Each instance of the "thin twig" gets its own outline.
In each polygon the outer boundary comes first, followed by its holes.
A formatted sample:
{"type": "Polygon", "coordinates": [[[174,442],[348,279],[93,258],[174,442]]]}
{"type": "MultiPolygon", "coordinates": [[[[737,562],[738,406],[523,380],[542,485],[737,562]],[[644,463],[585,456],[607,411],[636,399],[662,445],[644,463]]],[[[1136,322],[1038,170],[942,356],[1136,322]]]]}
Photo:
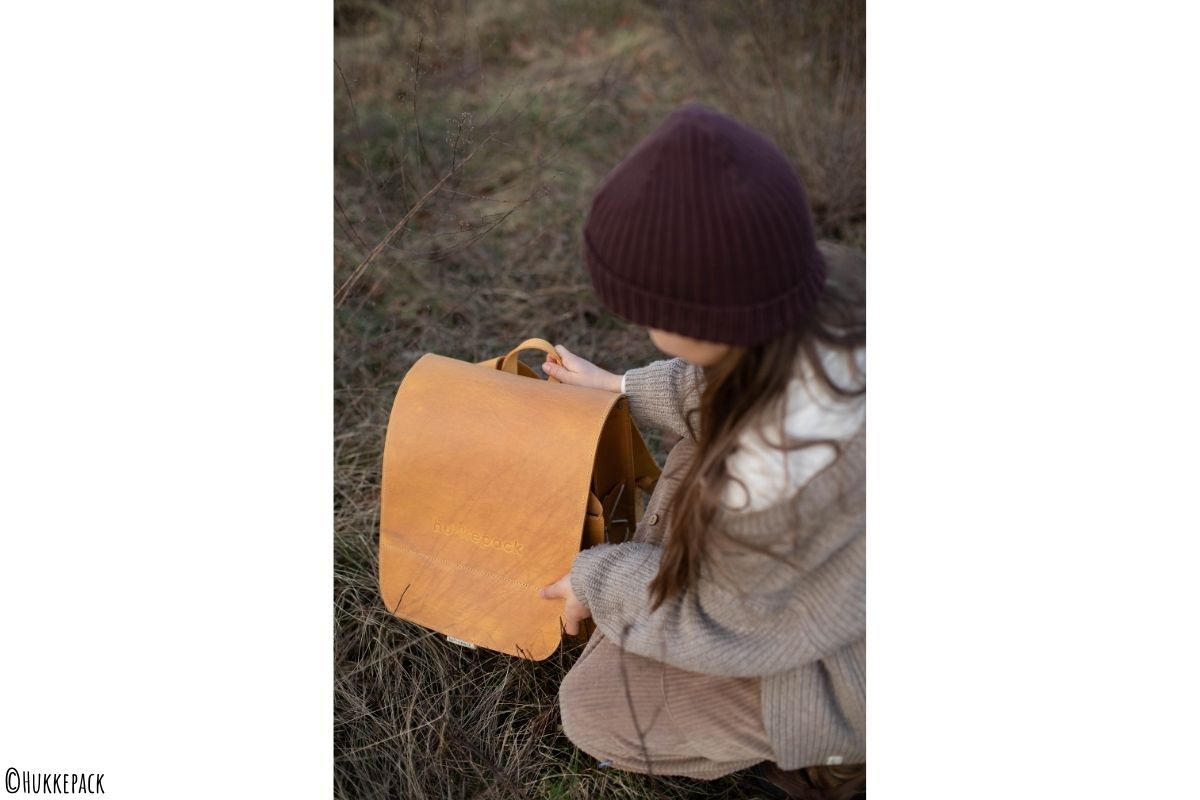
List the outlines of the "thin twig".
{"type": "MultiPolygon", "coordinates": [[[[350,83],[342,69],[342,65],[334,58],[334,65],[337,69],[337,73],[342,79],[342,85],[346,87],[346,96],[350,103],[350,111],[354,116],[354,131],[362,138],[362,127],[359,123],[359,108],[354,103],[354,92],[350,90],[350,83]]],[[[362,169],[367,175],[367,180],[371,181],[372,191],[379,193],[379,182],[371,171],[371,159],[364,157],[362,161],[362,169]]]]}
{"type": "Polygon", "coordinates": [[[334,196],[336,206],[345,220],[348,235],[349,235],[357,242],[364,252],[368,251],[369,249],[356,230],[353,223],[345,209],[340,202],[336,194],[334,196]]]}
{"type": "Polygon", "coordinates": [[[417,106],[418,84],[420,69],[420,57],[423,44],[423,33],[418,38],[415,62],[413,69],[413,88],[411,102],[417,137],[419,153],[418,164],[418,176],[420,176],[421,157],[431,168],[436,170],[434,163],[429,157],[424,144],[419,119],[419,114],[417,106]]]}
{"type": "Polygon", "coordinates": [[[339,288],[335,294],[335,306],[340,307],[344,303],[349,291],[365,271],[372,261],[386,248],[393,238],[425,204],[453,175],[457,170],[461,170],[474,156],[487,140],[482,143],[460,162],[456,168],[442,177],[404,216],[384,237],[358,266],[347,280],[339,288]]]}
{"type": "Polygon", "coordinates": [[[449,714],[446,718],[447,723],[452,726],[453,731],[459,741],[485,762],[488,767],[492,770],[515,796],[530,800],[529,796],[514,780],[506,771],[502,769],[490,755],[473,743],[463,729],[455,721],[449,714]]]}

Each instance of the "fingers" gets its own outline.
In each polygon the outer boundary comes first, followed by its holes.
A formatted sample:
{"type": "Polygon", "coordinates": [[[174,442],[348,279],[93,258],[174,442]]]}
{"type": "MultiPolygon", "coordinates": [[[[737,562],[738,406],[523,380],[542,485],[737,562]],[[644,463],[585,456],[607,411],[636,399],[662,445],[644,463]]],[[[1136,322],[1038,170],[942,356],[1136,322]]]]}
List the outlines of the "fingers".
{"type": "Polygon", "coordinates": [[[569,577],[569,573],[556,581],[544,587],[539,590],[539,596],[545,599],[566,599],[570,590],[569,577]]]}
{"type": "MultiPolygon", "coordinates": [[[[565,575],[562,579],[539,589],[539,597],[547,600],[568,598],[566,581],[569,580],[565,575]]],[[[578,635],[579,625],[568,606],[570,605],[569,600],[564,607],[562,618],[564,631],[571,636],[578,635]]]]}
{"type": "Polygon", "coordinates": [[[564,367],[572,371],[577,371],[582,367],[581,359],[562,345],[555,345],[555,349],[558,353],[564,367]]]}
{"type": "Polygon", "coordinates": [[[591,616],[590,610],[577,600],[570,583],[570,572],[553,583],[539,589],[538,594],[543,600],[564,599],[565,601],[561,618],[564,632],[573,636],[579,635],[581,621],[591,616]]]}
{"type": "Polygon", "coordinates": [[[582,377],[579,373],[565,366],[547,360],[542,366],[543,371],[546,376],[554,378],[562,383],[573,384],[579,385],[582,377]]]}
{"type": "Polygon", "coordinates": [[[580,608],[572,600],[568,574],[557,581],[540,589],[538,593],[541,598],[548,600],[561,598],[566,600],[561,618],[564,632],[575,637],[579,634],[581,620],[589,616],[586,610],[580,608]]]}
{"type": "Polygon", "coordinates": [[[542,365],[543,371],[547,376],[551,376],[562,382],[586,385],[588,370],[591,366],[590,362],[576,355],[562,345],[555,345],[555,350],[562,362],[557,364],[548,357],[542,365]]]}
{"type": "Polygon", "coordinates": [[[561,345],[555,345],[555,351],[559,354],[559,358],[563,360],[561,365],[553,361],[547,356],[543,365],[543,371],[546,375],[555,377],[561,379],[568,372],[565,360],[562,355],[570,353],[561,345]]]}

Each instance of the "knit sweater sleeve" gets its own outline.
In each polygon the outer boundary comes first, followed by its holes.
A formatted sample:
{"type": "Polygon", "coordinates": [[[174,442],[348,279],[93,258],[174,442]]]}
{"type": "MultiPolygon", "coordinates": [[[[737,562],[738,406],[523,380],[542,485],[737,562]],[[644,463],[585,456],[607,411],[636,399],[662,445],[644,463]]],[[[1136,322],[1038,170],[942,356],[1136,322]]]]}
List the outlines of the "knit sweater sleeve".
{"type": "Polygon", "coordinates": [[[793,669],[827,656],[865,636],[865,533],[850,536],[814,569],[798,570],[795,565],[749,550],[735,556],[714,556],[728,569],[707,569],[694,587],[669,599],[651,613],[647,586],[658,572],[662,550],[658,545],[642,542],[597,545],[578,553],[569,577],[575,594],[590,609],[597,628],[624,649],[689,671],[728,676],[765,676],[793,669]]]}
{"type": "Polygon", "coordinates": [[[622,392],[628,396],[631,414],[640,428],[656,428],[673,432],[682,437],[690,437],[684,415],[687,409],[698,407],[704,384],[703,374],[700,368],[680,358],[655,361],[646,366],[628,370],[622,377],[622,392]]]}

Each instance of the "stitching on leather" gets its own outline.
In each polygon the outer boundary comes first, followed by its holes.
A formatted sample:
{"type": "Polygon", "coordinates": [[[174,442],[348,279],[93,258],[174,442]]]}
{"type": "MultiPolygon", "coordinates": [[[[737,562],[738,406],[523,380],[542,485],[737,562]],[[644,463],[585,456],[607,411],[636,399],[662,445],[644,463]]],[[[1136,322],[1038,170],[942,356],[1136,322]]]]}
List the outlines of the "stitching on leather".
{"type": "Polygon", "coordinates": [[[388,542],[387,545],[408,551],[428,561],[434,561],[453,566],[486,576],[498,581],[514,584],[535,591],[539,588],[517,580],[500,575],[463,563],[437,557],[403,544],[395,542],[388,542]]]}

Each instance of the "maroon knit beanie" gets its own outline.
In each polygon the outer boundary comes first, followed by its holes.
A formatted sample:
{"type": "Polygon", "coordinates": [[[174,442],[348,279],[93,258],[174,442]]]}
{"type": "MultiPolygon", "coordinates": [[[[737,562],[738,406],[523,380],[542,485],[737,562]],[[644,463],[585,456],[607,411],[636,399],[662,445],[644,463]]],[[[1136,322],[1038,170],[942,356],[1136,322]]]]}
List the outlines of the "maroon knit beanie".
{"type": "Polygon", "coordinates": [[[629,322],[708,341],[747,346],[762,343],[788,330],[812,308],[824,285],[827,269],[816,247],[806,190],[788,158],[765,136],[737,121],[697,103],[677,109],[618,164],[597,188],[584,230],[585,260],[593,285],[605,305],[629,322]]]}

